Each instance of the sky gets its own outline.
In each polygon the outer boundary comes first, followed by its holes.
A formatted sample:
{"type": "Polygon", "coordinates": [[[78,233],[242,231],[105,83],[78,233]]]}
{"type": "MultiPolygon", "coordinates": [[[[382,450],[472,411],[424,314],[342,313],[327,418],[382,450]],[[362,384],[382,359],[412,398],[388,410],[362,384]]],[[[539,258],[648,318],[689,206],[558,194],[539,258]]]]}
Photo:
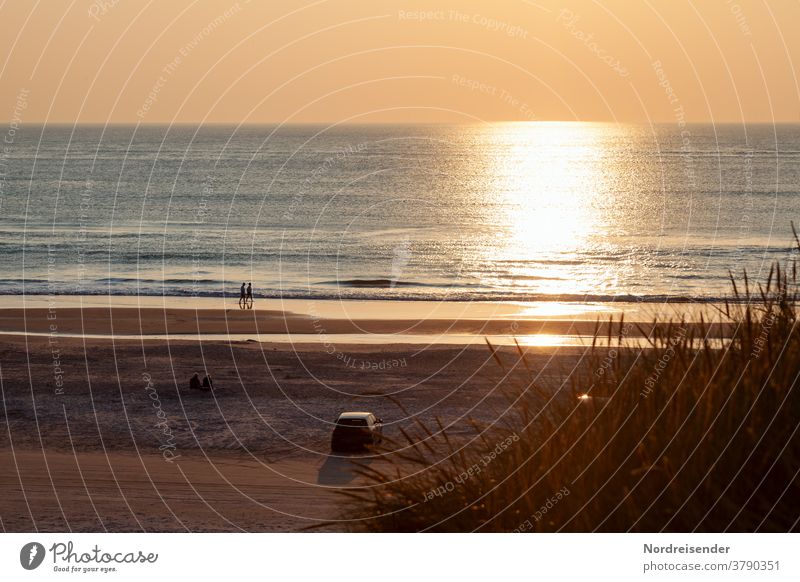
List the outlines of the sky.
{"type": "Polygon", "coordinates": [[[564,0],[426,1],[341,0],[283,1],[8,0],[0,6],[0,119],[8,123],[313,123],[543,121],[560,120],[636,122],[800,122],[800,85],[794,71],[800,62],[800,2],[793,0],[564,0]]]}

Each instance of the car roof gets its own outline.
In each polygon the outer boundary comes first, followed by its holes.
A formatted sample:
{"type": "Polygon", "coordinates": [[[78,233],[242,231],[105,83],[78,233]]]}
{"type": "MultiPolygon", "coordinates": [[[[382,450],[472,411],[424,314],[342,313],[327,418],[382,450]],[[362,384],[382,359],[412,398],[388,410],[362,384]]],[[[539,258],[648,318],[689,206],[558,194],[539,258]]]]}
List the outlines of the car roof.
{"type": "Polygon", "coordinates": [[[364,419],[373,414],[369,412],[344,412],[339,415],[339,419],[364,419]]]}

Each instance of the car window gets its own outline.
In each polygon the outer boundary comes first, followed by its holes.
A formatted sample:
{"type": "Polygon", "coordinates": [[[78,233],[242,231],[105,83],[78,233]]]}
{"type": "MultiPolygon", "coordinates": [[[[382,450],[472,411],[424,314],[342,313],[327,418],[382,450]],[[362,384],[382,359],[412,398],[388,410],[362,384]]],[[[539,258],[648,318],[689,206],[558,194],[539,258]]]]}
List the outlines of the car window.
{"type": "Polygon", "coordinates": [[[365,427],[369,425],[365,419],[357,418],[347,418],[343,419],[339,418],[337,422],[337,426],[356,427],[365,427]]]}

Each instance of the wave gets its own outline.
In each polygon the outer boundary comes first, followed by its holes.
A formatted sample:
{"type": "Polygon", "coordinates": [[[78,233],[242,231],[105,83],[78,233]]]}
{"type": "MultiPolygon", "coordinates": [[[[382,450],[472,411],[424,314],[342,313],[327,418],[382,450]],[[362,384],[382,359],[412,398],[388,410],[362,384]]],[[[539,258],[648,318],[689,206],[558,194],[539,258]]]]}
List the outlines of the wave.
{"type": "MultiPolygon", "coordinates": [[[[216,279],[193,279],[181,278],[159,279],[144,279],[120,277],[107,278],[95,279],[94,283],[104,285],[119,284],[123,284],[127,283],[141,285],[150,285],[154,284],[161,285],[181,285],[204,284],[215,284],[222,287],[226,282],[216,279]]],[[[25,283],[29,283],[33,280],[28,279],[25,283]]],[[[47,282],[45,279],[38,282],[47,282]]]]}
{"type": "MultiPolygon", "coordinates": [[[[608,295],[596,294],[536,294],[455,290],[441,289],[437,292],[419,293],[370,293],[356,289],[348,288],[346,292],[309,292],[305,290],[274,290],[253,294],[258,299],[350,300],[367,301],[425,301],[448,302],[554,302],[577,303],[703,303],[747,303],[743,298],[723,295],[705,296],[650,294],[637,295],[631,294],[608,295]]],[[[168,297],[227,298],[238,299],[238,289],[230,292],[182,289],[144,288],[126,290],[124,289],[109,293],[107,289],[81,289],[77,292],[73,286],[71,290],[56,290],[52,292],[40,289],[28,290],[0,288],[0,295],[13,296],[71,296],[168,297]]]]}
{"type": "Polygon", "coordinates": [[[406,287],[440,287],[439,285],[412,281],[404,281],[392,279],[385,279],[380,278],[376,279],[352,279],[328,281],[323,281],[316,283],[319,285],[329,285],[356,288],[383,288],[406,287]]]}

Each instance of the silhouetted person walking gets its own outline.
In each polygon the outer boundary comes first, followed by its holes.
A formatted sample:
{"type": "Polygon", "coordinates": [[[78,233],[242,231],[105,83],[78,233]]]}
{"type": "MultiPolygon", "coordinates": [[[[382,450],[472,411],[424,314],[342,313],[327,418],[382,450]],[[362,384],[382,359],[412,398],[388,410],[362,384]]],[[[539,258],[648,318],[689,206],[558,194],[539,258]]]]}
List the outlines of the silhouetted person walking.
{"type": "Polygon", "coordinates": [[[252,288],[251,284],[252,283],[248,282],[246,290],[246,303],[248,303],[250,308],[252,308],[253,301],[252,288]]]}
{"type": "Polygon", "coordinates": [[[243,282],[240,289],[240,297],[239,304],[240,308],[244,308],[246,301],[246,296],[245,283],[243,282]]]}

